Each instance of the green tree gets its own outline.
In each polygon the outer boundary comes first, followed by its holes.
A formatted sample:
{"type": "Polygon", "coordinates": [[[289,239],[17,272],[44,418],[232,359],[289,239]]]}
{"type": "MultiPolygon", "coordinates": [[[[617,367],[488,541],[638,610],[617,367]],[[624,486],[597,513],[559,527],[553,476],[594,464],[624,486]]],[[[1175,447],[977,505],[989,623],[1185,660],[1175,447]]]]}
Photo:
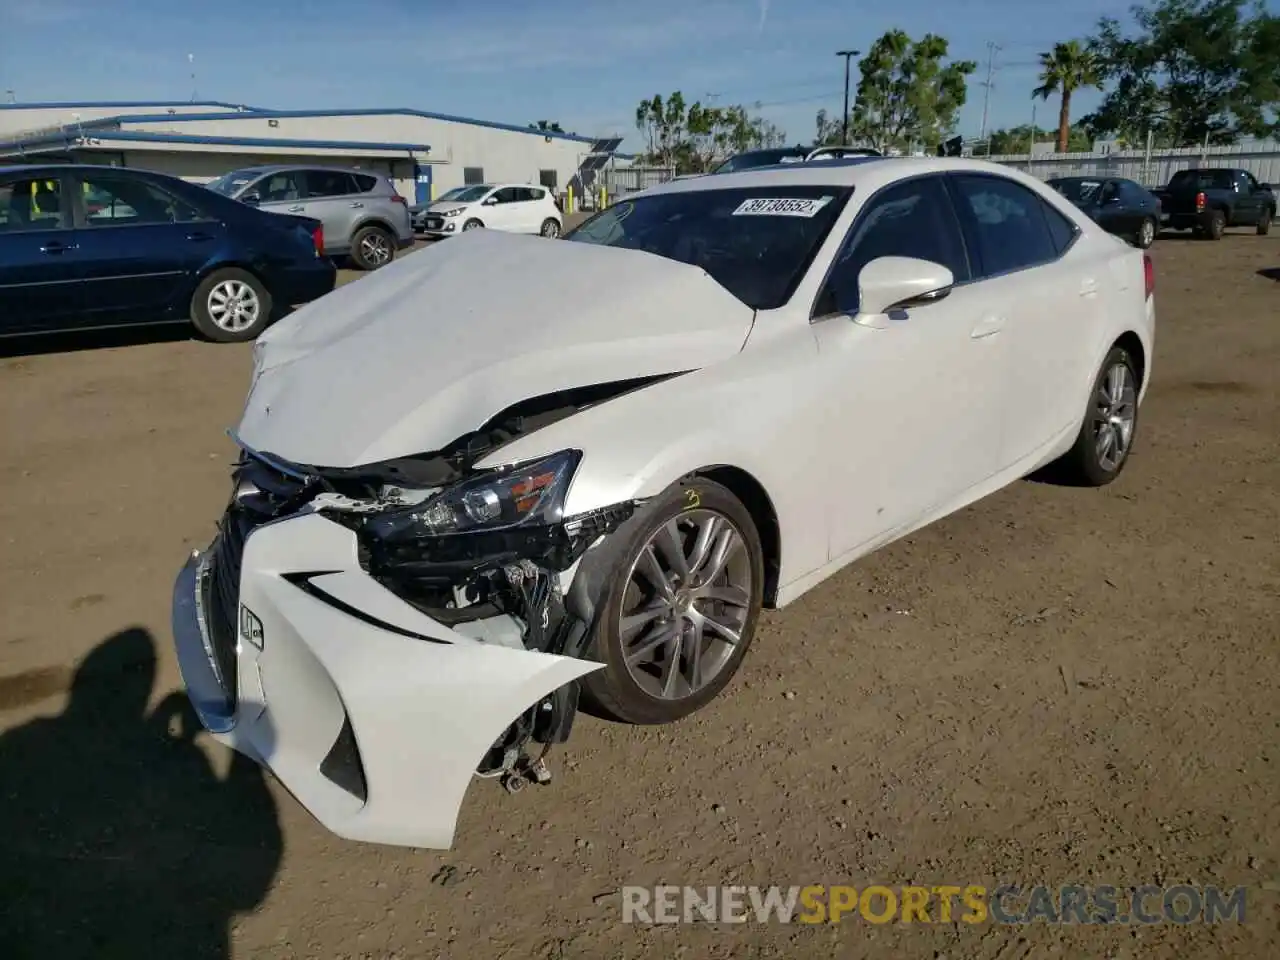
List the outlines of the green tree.
{"type": "Polygon", "coordinates": [[[658,95],[639,104],[636,111],[636,126],[646,141],[645,159],[650,162],[675,168],[680,173],[705,172],[729,156],[748,150],[781,145],[785,136],[782,130],[740,105],[717,107],[696,102],[686,107],[683,95],[677,91],[665,99],[658,95]]]}
{"type": "Polygon", "coordinates": [[[1280,133],[1276,115],[1280,100],[1280,17],[1247,0],[1156,0],[1133,9],[1134,29],[1127,31],[1116,18],[1102,18],[1091,43],[1100,58],[1111,85],[1099,109],[1085,120],[1098,136],[1121,135],[1143,143],[1149,130],[1157,143],[1179,146],[1231,143],[1246,135],[1265,136],[1280,133]]]}
{"type": "MultiPolygon", "coordinates": [[[[1032,143],[1039,143],[1051,136],[1056,136],[1057,132],[1038,127],[1033,131],[1030,124],[1024,124],[991,132],[989,139],[989,150],[982,151],[988,155],[1010,154],[1017,155],[1027,155],[1032,143]]],[[[1088,151],[1092,144],[1092,139],[1083,125],[1078,124],[1071,127],[1067,147],[1068,152],[1088,151]]]]}
{"type": "Polygon", "coordinates": [[[850,124],[852,138],[882,151],[921,145],[930,153],[955,127],[957,113],[965,102],[967,79],[977,67],[974,61],[947,61],[948,41],[931,33],[914,42],[905,31],[894,29],[877,39],[860,63],[861,76],[850,124]]]}
{"type": "Polygon", "coordinates": [[[540,120],[535,123],[529,125],[530,129],[534,129],[543,132],[563,133],[564,132],[561,126],[558,122],[552,122],[544,120],[540,120]]]}
{"type": "Polygon", "coordinates": [[[1057,152],[1064,152],[1068,150],[1071,128],[1070,116],[1072,95],[1078,90],[1093,87],[1102,87],[1104,76],[1102,66],[1094,51],[1076,39],[1055,44],[1052,50],[1040,54],[1040,85],[1033,91],[1033,95],[1045,101],[1054,93],[1060,94],[1060,103],[1057,142],[1057,152]]]}

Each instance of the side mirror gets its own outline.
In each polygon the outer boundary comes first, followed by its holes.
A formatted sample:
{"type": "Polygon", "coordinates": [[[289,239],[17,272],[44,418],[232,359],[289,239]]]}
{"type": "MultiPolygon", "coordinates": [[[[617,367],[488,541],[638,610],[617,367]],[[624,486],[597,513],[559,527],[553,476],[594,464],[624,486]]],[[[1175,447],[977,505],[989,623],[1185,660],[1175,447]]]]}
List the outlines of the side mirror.
{"type": "Polygon", "coordinates": [[[948,268],[940,264],[922,259],[891,256],[875,259],[862,268],[858,278],[860,305],[857,320],[865,325],[878,327],[890,311],[935,302],[949,294],[955,282],[954,276],[948,268]]]}
{"type": "Polygon", "coordinates": [[[496,205],[499,201],[498,196],[490,196],[483,201],[483,206],[489,206],[496,205]]]}
{"type": "Polygon", "coordinates": [[[254,191],[243,195],[239,198],[242,203],[253,206],[258,206],[261,201],[260,195],[254,191]]]}

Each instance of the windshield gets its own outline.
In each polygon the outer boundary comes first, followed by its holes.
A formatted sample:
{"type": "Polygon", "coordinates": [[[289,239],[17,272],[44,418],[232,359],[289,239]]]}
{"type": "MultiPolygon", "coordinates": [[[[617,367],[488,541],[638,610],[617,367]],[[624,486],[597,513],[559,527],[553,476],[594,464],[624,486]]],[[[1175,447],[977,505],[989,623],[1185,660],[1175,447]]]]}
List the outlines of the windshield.
{"type": "Polygon", "coordinates": [[[482,184],[459,188],[455,188],[456,192],[452,191],[448,194],[443,195],[438,202],[447,200],[458,202],[472,202],[482,199],[493,189],[493,185],[482,184]]]}
{"type": "Polygon", "coordinates": [[[758,151],[741,154],[730,158],[715,169],[713,173],[729,173],[759,167],[770,166],[788,162],[802,162],[807,155],[807,150],[793,148],[758,151]]]}
{"type": "Polygon", "coordinates": [[[1103,181],[1087,179],[1058,179],[1050,182],[1051,186],[1063,196],[1073,203],[1079,205],[1086,205],[1097,202],[1103,181]]]}
{"type": "Polygon", "coordinates": [[[466,187],[456,187],[447,191],[437,198],[436,202],[458,200],[461,194],[472,188],[466,187]]]}
{"type": "Polygon", "coordinates": [[[680,191],[624,201],[602,211],[565,236],[567,240],[643,251],[701,268],[736,297],[755,309],[774,309],[786,303],[852,193],[852,188],[780,184],[746,189],[680,191]]]}
{"type": "Polygon", "coordinates": [[[206,188],[225,196],[232,196],[255,178],[255,173],[251,171],[233,171],[205,184],[206,188]]]}

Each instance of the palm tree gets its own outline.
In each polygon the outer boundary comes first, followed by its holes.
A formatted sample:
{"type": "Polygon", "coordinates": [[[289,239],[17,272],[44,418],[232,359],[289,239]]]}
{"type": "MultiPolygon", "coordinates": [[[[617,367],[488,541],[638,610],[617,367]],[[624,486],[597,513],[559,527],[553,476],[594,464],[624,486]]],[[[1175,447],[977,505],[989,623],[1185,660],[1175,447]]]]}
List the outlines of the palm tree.
{"type": "Polygon", "coordinates": [[[1093,87],[1101,87],[1103,80],[1102,66],[1097,56],[1077,39],[1055,44],[1053,50],[1039,54],[1041,71],[1040,84],[1033,92],[1033,96],[1046,100],[1055,92],[1061,95],[1057,144],[1057,153],[1066,152],[1070,135],[1070,108],[1072,95],[1076,90],[1093,87]]]}

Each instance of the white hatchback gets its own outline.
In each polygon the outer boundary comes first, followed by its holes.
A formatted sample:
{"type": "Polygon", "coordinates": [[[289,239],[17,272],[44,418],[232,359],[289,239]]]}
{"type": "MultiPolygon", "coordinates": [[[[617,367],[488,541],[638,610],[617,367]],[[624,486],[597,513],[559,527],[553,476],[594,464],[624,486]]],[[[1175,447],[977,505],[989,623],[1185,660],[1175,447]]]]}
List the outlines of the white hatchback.
{"type": "Polygon", "coordinates": [[[479,184],[465,188],[448,199],[432,204],[423,217],[424,235],[439,238],[474,229],[485,228],[515,233],[536,234],[552,239],[557,238],[563,230],[562,214],[552,193],[546,187],[524,184],[479,184]]]}

